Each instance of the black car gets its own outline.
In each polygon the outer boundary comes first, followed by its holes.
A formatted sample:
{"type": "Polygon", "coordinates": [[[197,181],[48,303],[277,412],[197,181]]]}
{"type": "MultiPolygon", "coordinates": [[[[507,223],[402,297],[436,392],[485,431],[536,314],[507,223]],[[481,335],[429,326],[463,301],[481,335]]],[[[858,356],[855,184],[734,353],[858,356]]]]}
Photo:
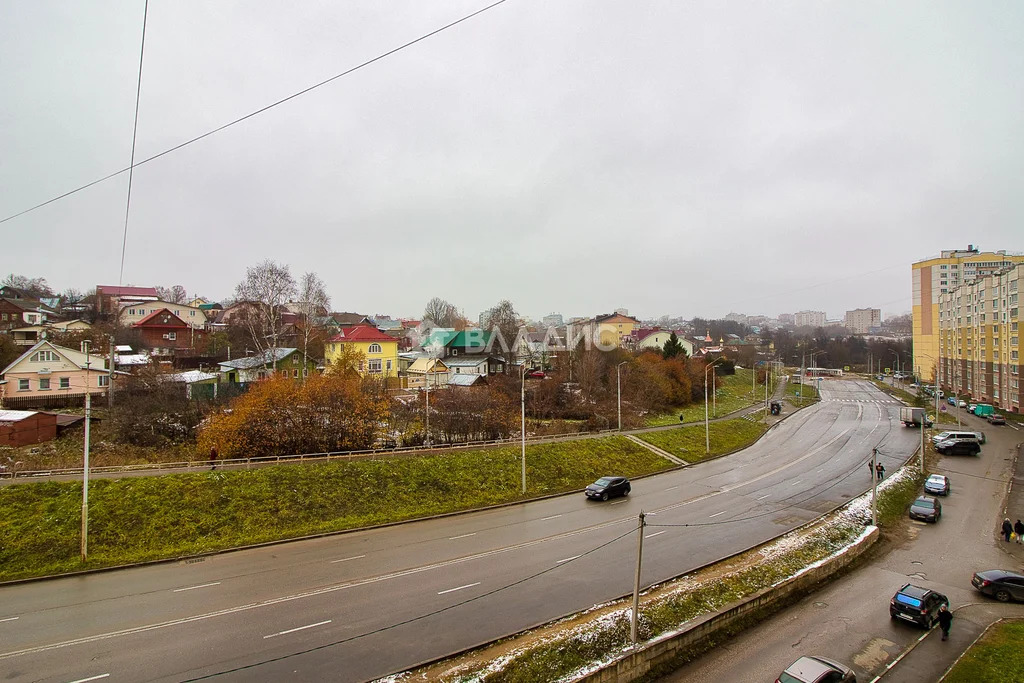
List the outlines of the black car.
{"type": "Polygon", "coordinates": [[[932,590],[912,585],[908,583],[901,588],[890,600],[890,616],[894,619],[899,619],[915,623],[925,628],[929,628],[937,622],[939,609],[941,605],[949,606],[948,598],[944,595],[932,590]]]}
{"type": "Polygon", "coordinates": [[[1006,420],[1004,416],[997,413],[993,413],[987,417],[988,422],[993,425],[1006,425],[1006,420]]]}
{"type": "Polygon", "coordinates": [[[628,479],[624,477],[603,477],[585,488],[585,495],[589,498],[599,499],[605,501],[614,496],[626,496],[630,493],[631,487],[628,479]]]}
{"type": "Polygon", "coordinates": [[[916,519],[931,522],[937,522],[941,516],[941,504],[935,497],[927,496],[920,496],[914,500],[909,509],[909,515],[911,519],[916,519]]]}
{"type": "Polygon", "coordinates": [[[1010,600],[1024,601],[1024,575],[1013,572],[1001,570],[989,570],[975,573],[972,579],[972,584],[977,590],[1002,602],[1006,602],[1010,600]]]}
{"type": "Polygon", "coordinates": [[[931,474],[925,482],[924,487],[924,492],[932,494],[946,496],[951,492],[951,484],[949,478],[943,475],[937,474],[931,474]]]}
{"type": "Polygon", "coordinates": [[[935,444],[935,449],[940,453],[946,455],[978,455],[981,451],[981,447],[979,441],[975,438],[954,438],[940,441],[935,444]]]}

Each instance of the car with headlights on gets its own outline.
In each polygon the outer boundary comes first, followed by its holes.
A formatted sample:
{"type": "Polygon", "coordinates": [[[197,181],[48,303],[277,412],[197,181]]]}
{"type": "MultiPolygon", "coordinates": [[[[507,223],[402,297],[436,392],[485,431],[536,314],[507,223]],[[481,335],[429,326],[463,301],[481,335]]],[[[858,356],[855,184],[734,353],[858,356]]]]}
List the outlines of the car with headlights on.
{"type": "Polygon", "coordinates": [[[630,492],[631,488],[629,480],[625,477],[611,476],[602,477],[592,484],[588,485],[585,490],[585,494],[588,498],[606,501],[611,497],[620,496],[627,496],[630,492]]]}
{"type": "Polygon", "coordinates": [[[775,683],[856,683],[856,676],[852,669],[843,664],[822,656],[802,656],[778,676],[775,683]]]}
{"type": "Polygon", "coordinates": [[[928,522],[937,522],[941,516],[941,504],[936,497],[928,496],[920,496],[914,500],[909,509],[909,515],[911,519],[921,520],[928,522]]]}
{"type": "Polygon", "coordinates": [[[926,479],[924,486],[924,491],[929,494],[946,496],[950,494],[951,488],[950,479],[944,475],[936,474],[932,474],[926,479]]]}
{"type": "Polygon", "coordinates": [[[1006,602],[1010,600],[1024,601],[1024,575],[1014,572],[1002,570],[988,570],[975,573],[972,578],[972,585],[980,592],[1002,602],[1006,602]]]}

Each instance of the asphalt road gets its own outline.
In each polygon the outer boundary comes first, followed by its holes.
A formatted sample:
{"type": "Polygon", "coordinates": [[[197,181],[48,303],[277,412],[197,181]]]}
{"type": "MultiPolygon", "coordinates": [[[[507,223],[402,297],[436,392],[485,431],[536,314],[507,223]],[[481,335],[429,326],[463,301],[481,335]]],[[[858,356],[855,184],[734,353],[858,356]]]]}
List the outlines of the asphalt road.
{"type": "Polygon", "coordinates": [[[822,383],[823,401],[778,424],[757,444],[739,453],[688,468],[634,481],[630,497],[598,504],[576,494],[467,514],[213,556],[197,562],[175,563],[0,587],[0,677],[7,681],[182,680],[213,676],[219,680],[367,680],[491,640],[629,593],[634,575],[637,515],[647,511],[643,584],[659,582],[759,543],[814,518],[866,490],[870,483],[865,464],[875,446],[890,470],[912,455],[918,443],[917,433],[899,426],[898,404],[866,382],[830,380],[822,383]]]}
{"type": "Polygon", "coordinates": [[[951,477],[952,493],[942,500],[943,515],[938,523],[908,522],[909,538],[884,556],[844,577],[663,679],[667,682],[771,681],[791,663],[804,654],[819,654],[853,665],[860,681],[869,681],[884,672],[883,683],[936,681],[951,663],[990,622],[1001,616],[1024,616],[1024,605],[1004,605],[978,594],[969,583],[974,571],[997,568],[1020,570],[1019,563],[1007,554],[996,536],[1013,456],[1020,433],[1011,428],[993,426],[964,412],[964,428],[986,431],[987,440],[980,457],[943,456],[934,471],[951,477]],[[902,585],[909,582],[940,591],[949,597],[955,617],[950,642],[931,635],[905,660],[886,673],[886,665],[923,635],[922,629],[889,618],[888,601],[902,585]]]}

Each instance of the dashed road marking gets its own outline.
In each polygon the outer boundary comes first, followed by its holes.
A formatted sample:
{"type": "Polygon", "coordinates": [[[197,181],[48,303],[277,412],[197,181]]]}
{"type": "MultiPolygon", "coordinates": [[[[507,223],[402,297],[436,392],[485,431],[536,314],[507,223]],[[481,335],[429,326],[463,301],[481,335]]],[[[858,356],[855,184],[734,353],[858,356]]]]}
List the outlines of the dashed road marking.
{"type": "Polygon", "coordinates": [[[332,623],[332,620],[327,620],[291,629],[264,636],[263,638],[266,639],[288,634],[332,623]]]}
{"type": "Polygon", "coordinates": [[[476,583],[469,584],[454,588],[438,592],[437,594],[441,595],[453,592],[480,585],[480,582],[474,582],[476,583]]]}
{"type": "Polygon", "coordinates": [[[5,622],[17,620],[21,617],[14,616],[16,617],[12,617],[0,619],[0,623],[5,622]]]}
{"type": "Polygon", "coordinates": [[[331,560],[330,563],[338,563],[345,562],[353,560],[365,558],[366,556],[364,553],[363,555],[348,557],[335,560],[331,560]]]}
{"type": "Polygon", "coordinates": [[[726,511],[723,511],[716,513],[709,516],[709,518],[713,518],[721,515],[726,513],[726,511]]]}
{"type": "Polygon", "coordinates": [[[93,681],[109,677],[110,676],[109,672],[104,674],[98,675],[69,682],[72,683],[86,683],[90,681],[93,681]]]}
{"type": "Polygon", "coordinates": [[[560,564],[572,561],[573,560],[577,559],[582,556],[580,555],[579,555],[571,557],[560,560],[557,561],[556,564],[560,564]]]}
{"type": "Polygon", "coordinates": [[[542,518],[541,521],[546,521],[556,519],[562,517],[561,513],[556,515],[554,515],[542,518]]]}
{"type": "Polygon", "coordinates": [[[465,534],[453,537],[449,537],[448,541],[449,540],[455,540],[464,538],[474,536],[476,535],[476,531],[471,533],[465,534]]]}
{"type": "Polygon", "coordinates": [[[651,534],[645,535],[645,539],[653,538],[654,537],[666,533],[666,532],[667,531],[663,530],[661,531],[655,532],[651,534]]]}

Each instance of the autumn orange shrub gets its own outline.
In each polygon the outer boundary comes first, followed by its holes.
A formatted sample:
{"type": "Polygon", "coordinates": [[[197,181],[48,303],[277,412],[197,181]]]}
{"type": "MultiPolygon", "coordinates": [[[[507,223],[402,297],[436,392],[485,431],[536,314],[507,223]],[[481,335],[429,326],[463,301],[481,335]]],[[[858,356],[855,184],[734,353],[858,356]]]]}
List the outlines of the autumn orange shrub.
{"type": "Polygon", "coordinates": [[[247,393],[234,400],[229,408],[211,417],[201,426],[197,440],[199,453],[205,453],[215,446],[221,459],[367,449],[373,447],[384,428],[389,412],[389,403],[386,392],[380,390],[373,382],[348,373],[310,376],[303,384],[287,378],[277,377],[259,382],[247,393]]]}

